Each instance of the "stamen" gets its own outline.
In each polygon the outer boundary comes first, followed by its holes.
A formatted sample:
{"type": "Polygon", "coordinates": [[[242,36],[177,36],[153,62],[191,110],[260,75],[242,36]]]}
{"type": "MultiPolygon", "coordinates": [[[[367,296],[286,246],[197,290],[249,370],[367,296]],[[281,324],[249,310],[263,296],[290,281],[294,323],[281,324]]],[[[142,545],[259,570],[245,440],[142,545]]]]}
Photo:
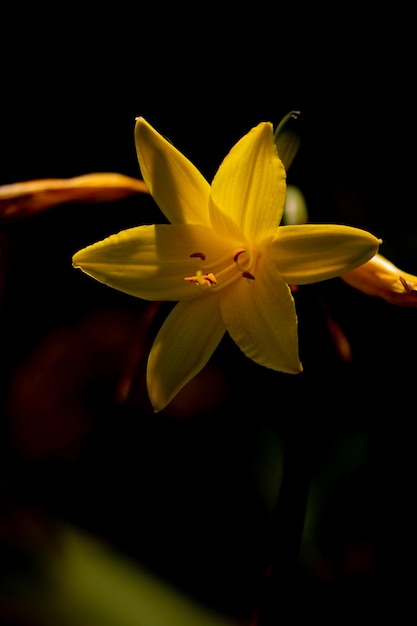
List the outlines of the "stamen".
{"type": "MultiPolygon", "coordinates": [[[[238,248],[240,249],[236,249],[233,253],[233,259],[235,263],[238,270],[242,273],[242,277],[253,280],[255,279],[254,275],[247,271],[239,262],[239,258],[242,254],[246,254],[246,250],[243,248],[238,248]]],[[[246,266],[247,268],[249,264],[247,261],[246,266]]]]}
{"type": "Polygon", "coordinates": [[[255,280],[255,277],[250,273],[246,271],[243,271],[242,273],[242,277],[253,280],[255,280]]]}
{"type": "Polygon", "coordinates": [[[242,248],[238,248],[240,249],[236,249],[233,253],[233,259],[239,271],[243,272],[245,271],[243,267],[240,265],[238,260],[241,255],[247,252],[246,251],[246,250],[242,248]]]}
{"type": "Polygon", "coordinates": [[[201,258],[199,259],[204,260],[206,259],[206,255],[202,252],[195,252],[191,254],[190,253],[190,258],[201,258]]]}
{"type": "Polygon", "coordinates": [[[414,284],[407,281],[401,276],[399,276],[399,279],[408,295],[417,295],[417,291],[414,284]]]}
{"type": "Polygon", "coordinates": [[[194,282],[198,286],[204,286],[208,287],[215,286],[217,283],[216,277],[213,273],[203,274],[201,270],[196,272],[196,276],[189,277],[185,277],[184,280],[188,282],[194,282]]]}
{"type": "Polygon", "coordinates": [[[203,274],[202,278],[211,285],[216,285],[217,283],[217,281],[215,276],[213,273],[203,274]]]}
{"type": "Polygon", "coordinates": [[[237,266],[239,267],[239,265],[237,261],[241,254],[242,254],[247,251],[244,249],[246,248],[239,248],[233,252],[233,259],[237,266]]]}

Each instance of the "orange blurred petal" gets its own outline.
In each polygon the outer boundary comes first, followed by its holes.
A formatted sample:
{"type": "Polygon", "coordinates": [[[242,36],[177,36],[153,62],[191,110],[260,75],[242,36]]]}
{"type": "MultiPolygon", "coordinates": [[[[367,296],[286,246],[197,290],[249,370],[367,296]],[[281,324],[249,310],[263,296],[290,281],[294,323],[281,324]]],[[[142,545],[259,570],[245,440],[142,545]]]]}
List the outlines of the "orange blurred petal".
{"type": "Polygon", "coordinates": [[[417,277],[400,269],[379,253],[366,263],[355,269],[341,276],[346,283],[368,295],[380,297],[392,304],[411,307],[417,307],[417,277]]]}
{"type": "Polygon", "coordinates": [[[45,210],[62,203],[73,202],[93,203],[114,201],[138,193],[149,193],[144,181],[117,173],[107,172],[109,173],[93,173],[65,179],[43,179],[20,182],[0,186],[0,221],[8,221],[25,218],[29,215],[45,210]]]}

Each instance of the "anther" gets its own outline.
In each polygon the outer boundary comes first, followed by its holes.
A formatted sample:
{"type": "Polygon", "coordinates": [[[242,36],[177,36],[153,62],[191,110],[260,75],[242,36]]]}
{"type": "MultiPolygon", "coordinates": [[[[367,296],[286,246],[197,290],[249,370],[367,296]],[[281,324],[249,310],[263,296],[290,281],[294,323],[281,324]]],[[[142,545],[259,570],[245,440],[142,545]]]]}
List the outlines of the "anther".
{"type": "Polygon", "coordinates": [[[201,258],[199,259],[204,260],[206,259],[206,255],[202,252],[196,252],[191,254],[190,253],[190,258],[201,258]]]}
{"type": "MultiPolygon", "coordinates": [[[[235,263],[238,270],[242,273],[242,277],[253,280],[255,279],[254,275],[249,272],[246,270],[244,268],[239,262],[239,258],[242,254],[246,254],[246,250],[243,248],[237,248],[233,253],[233,259],[235,263]]],[[[247,262],[246,264],[246,268],[248,266],[247,262]]]]}
{"type": "Polygon", "coordinates": [[[413,295],[417,295],[417,292],[414,285],[412,283],[408,282],[401,276],[399,276],[399,279],[408,295],[413,294],[413,295]]]}
{"type": "Polygon", "coordinates": [[[233,253],[233,259],[235,263],[238,270],[242,272],[246,271],[245,270],[243,266],[239,263],[239,258],[242,254],[246,254],[246,250],[243,248],[238,248],[240,249],[236,249],[233,253]]]}
{"type": "Polygon", "coordinates": [[[241,248],[237,249],[233,252],[233,260],[237,265],[238,263],[238,259],[241,254],[245,252],[245,249],[241,248]]]}

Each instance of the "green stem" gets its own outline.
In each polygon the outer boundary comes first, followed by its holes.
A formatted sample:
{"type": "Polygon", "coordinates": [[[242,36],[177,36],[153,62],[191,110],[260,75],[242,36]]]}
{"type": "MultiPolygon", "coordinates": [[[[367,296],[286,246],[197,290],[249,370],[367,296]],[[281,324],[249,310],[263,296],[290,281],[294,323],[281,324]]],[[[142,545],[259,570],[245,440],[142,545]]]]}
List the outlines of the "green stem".
{"type": "Polygon", "coordinates": [[[299,432],[287,433],[284,451],[284,468],[280,493],[272,521],[269,571],[262,597],[257,626],[275,626],[285,623],[285,617],[291,613],[291,605],[298,600],[297,585],[298,559],[304,525],[310,482],[310,465],[307,447],[301,440],[299,432]]]}

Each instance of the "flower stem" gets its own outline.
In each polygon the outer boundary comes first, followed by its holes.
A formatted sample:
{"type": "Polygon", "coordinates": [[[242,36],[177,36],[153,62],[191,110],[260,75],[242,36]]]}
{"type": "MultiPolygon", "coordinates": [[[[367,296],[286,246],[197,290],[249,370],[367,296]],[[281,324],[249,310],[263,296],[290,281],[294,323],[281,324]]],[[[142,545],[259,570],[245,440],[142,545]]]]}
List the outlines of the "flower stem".
{"type": "Polygon", "coordinates": [[[268,572],[262,594],[257,626],[274,626],[285,622],[285,617],[290,614],[297,600],[297,563],[304,525],[310,482],[310,465],[307,447],[301,439],[299,432],[287,433],[284,450],[284,467],[281,488],[271,525],[271,537],[268,572]]]}

